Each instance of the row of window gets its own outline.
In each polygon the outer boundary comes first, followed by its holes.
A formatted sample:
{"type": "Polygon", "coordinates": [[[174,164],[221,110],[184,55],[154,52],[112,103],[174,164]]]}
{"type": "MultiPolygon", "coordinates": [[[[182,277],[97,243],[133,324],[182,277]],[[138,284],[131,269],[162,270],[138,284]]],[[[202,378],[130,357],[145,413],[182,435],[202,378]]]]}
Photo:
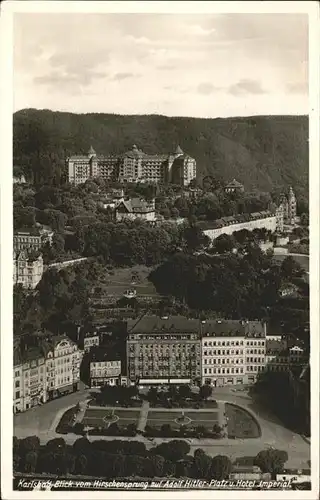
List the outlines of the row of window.
{"type": "Polygon", "coordinates": [[[241,346],[245,345],[256,346],[264,346],[265,344],[265,340],[247,340],[246,342],[243,340],[233,340],[229,341],[228,340],[224,341],[204,341],[203,343],[204,347],[227,346],[241,346]]]}
{"type": "Polygon", "coordinates": [[[233,368],[205,368],[204,370],[204,374],[221,374],[240,373],[244,373],[244,369],[242,368],[235,368],[231,367],[233,368]]]}

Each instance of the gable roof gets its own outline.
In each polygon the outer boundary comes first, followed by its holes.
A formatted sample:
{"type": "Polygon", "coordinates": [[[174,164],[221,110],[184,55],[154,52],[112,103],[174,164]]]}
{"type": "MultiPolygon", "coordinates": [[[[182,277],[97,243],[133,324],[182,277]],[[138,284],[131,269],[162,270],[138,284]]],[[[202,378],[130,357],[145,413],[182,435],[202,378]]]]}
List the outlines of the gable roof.
{"type": "Polygon", "coordinates": [[[125,207],[129,214],[130,213],[147,213],[152,212],[154,211],[154,207],[143,200],[138,198],[130,198],[132,199],[122,201],[117,205],[116,210],[119,210],[120,206],[125,207]]]}
{"type": "Polygon", "coordinates": [[[243,187],[243,185],[235,179],[234,179],[226,185],[227,189],[229,187],[243,187]]]}

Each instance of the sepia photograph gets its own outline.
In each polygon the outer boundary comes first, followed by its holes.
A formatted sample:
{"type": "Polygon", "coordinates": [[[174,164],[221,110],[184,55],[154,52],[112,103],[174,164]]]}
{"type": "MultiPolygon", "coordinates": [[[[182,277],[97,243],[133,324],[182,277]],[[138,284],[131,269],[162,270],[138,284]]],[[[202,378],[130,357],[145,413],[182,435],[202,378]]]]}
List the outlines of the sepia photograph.
{"type": "Polygon", "coordinates": [[[319,417],[315,412],[319,391],[318,265],[319,159],[312,160],[312,140],[317,150],[319,139],[312,123],[318,121],[314,89],[319,89],[311,56],[320,20],[317,2],[240,2],[180,2],[6,2],[2,21],[11,36],[12,68],[8,80],[13,99],[7,98],[10,134],[2,152],[9,151],[2,191],[2,262],[2,427],[8,422],[2,442],[4,498],[23,498],[24,492],[38,491],[49,498],[53,491],[78,499],[102,491],[106,498],[123,497],[130,491],[149,499],[155,491],[186,496],[244,494],[244,498],[283,493],[289,499],[292,490],[303,490],[303,498],[318,498],[319,417]]]}

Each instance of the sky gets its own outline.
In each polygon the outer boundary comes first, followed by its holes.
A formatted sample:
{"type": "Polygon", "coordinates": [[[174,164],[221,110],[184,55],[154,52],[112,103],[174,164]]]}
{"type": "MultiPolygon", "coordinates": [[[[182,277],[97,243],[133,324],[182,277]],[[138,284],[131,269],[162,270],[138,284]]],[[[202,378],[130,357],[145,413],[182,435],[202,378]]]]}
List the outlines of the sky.
{"type": "Polygon", "coordinates": [[[25,108],[48,109],[81,113],[97,112],[127,114],[159,114],[171,116],[211,117],[294,114],[308,114],[308,16],[303,14],[92,14],[15,13],[14,18],[14,111],[25,108]]]}

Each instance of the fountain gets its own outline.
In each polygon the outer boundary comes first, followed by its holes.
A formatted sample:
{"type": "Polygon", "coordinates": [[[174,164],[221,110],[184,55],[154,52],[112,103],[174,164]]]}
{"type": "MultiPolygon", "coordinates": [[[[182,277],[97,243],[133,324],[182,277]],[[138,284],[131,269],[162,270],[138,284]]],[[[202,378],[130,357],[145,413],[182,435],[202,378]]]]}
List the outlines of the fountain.
{"type": "Polygon", "coordinates": [[[190,424],[192,420],[187,416],[185,416],[185,412],[183,410],[180,416],[175,419],[175,422],[181,426],[184,426],[190,424]]]}
{"type": "Polygon", "coordinates": [[[105,416],[102,419],[104,423],[105,423],[107,428],[112,424],[118,421],[119,419],[119,417],[113,413],[113,410],[108,410],[110,411],[107,411],[105,416]]]}

